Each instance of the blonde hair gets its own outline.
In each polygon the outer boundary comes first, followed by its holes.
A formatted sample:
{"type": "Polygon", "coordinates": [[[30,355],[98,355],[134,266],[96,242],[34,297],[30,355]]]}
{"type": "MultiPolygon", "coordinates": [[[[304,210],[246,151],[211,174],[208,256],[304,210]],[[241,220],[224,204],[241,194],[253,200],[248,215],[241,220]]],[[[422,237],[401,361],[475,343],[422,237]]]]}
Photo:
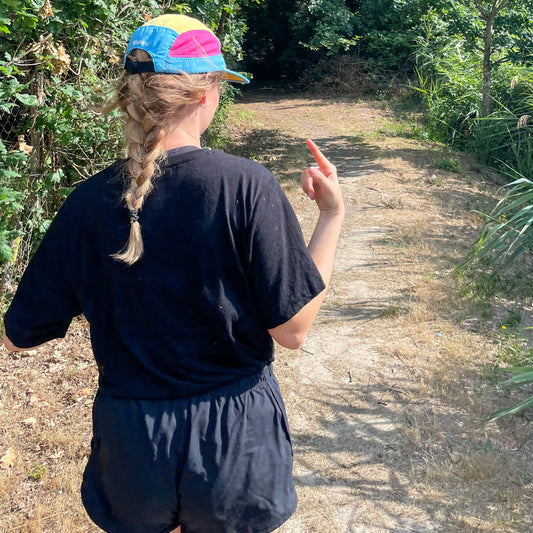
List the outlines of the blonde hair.
{"type": "MultiPolygon", "coordinates": [[[[218,72],[203,74],[162,74],[150,72],[133,74],[125,74],[119,84],[115,100],[104,109],[108,112],[119,107],[125,114],[124,132],[127,143],[127,152],[126,171],[130,181],[123,195],[123,200],[130,214],[130,232],[128,240],[122,250],[112,255],[115,259],[132,266],[142,255],[144,250],[139,214],[145,200],[152,188],[152,179],[160,172],[160,164],[164,159],[163,139],[171,132],[176,121],[187,105],[200,102],[206,90],[219,83],[224,73],[218,72]]],[[[141,50],[134,50],[129,56],[136,61],[150,61],[150,55],[141,50]]]]}

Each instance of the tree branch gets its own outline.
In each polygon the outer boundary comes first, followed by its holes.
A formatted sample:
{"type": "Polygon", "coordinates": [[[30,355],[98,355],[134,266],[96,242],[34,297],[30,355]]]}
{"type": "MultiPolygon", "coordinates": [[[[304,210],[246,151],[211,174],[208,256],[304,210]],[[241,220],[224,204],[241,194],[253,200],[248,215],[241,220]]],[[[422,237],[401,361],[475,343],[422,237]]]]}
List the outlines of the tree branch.
{"type": "Polygon", "coordinates": [[[496,0],[494,6],[495,13],[496,15],[500,12],[509,4],[510,0],[496,0]]]}
{"type": "Polygon", "coordinates": [[[487,20],[489,14],[486,12],[484,7],[480,0],[474,0],[474,4],[480,13],[481,15],[484,20],[487,20]]]}

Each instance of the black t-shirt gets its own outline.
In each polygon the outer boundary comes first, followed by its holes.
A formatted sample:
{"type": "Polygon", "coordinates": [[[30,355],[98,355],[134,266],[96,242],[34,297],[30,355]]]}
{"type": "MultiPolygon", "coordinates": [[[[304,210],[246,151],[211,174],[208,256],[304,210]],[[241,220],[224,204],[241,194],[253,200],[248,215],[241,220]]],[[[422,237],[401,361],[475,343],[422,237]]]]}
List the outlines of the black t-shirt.
{"type": "Polygon", "coordinates": [[[110,257],[126,244],[130,227],[128,213],[120,199],[124,189],[123,162],[119,162],[86,181],[66,199],[25,273],[5,318],[6,333],[13,343],[24,349],[65,335],[73,316],[84,313],[90,324],[92,346],[100,373],[100,391],[120,397],[141,398],[179,397],[199,393],[254,373],[273,360],[273,342],[267,330],[287,321],[326,286],[308,252],[296,216],[273,174],[257,163],[215,151],[197,149],[186,153],[170,153],[161,175],[153,180],[153,190],[146,198],[140,216],[145,252],[140,260],[130,267],[110,257]]]}

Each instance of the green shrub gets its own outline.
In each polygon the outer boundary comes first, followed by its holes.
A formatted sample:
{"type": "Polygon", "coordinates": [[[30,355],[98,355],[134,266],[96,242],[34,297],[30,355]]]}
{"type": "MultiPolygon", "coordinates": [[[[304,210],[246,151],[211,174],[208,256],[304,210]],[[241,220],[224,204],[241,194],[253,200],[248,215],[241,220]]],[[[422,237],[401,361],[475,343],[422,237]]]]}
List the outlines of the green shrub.
{"type": "Polygon", "coordinates": [[[477,261],[486,260],[497,270],[503,270],[514,262],[520,255],[533,253],[533,181],[524,177],[520,177],[508,185],[508,191],[490,214],[479,213],[485,217],[487,221],[472,258],[477,261]]]}
{"type": "MultiPolygon", "coordinates": [[[[239,11],[243,3],[237,0],[227,3],[198,0],[173,5],[147,0],[126,4],[117,1],[81,0],[58,2],[30,0],[4,0],[0,5],[0,160],[0,295],[2,302],[37,245],[48,225],[65,198],[76,185],[123,155],[121,128],[117,112],[110,116],[103,116],[95,110],[109,95],[122,72],[121,59],[128,39],[134,29],[153,16],[166,12],[190,13],[223,34],[223,48],[230,65],[240,56],[242,36],[246,28],[239,11]]],[[[207,142],[216,145],[223,136],[221,117],[226,112],[231,93],[227,94],[207,142]]]]}
{"type": "Polygon", "coordinates": [[[479,61],[477,57],[466,50],[466,43],[459,38],[443,42],[437,50],[434,43],[429,35],[427,38],[420,38],[417,51],[417,66],[418,86],[414,88],[421,94],[425,105],[426,129],[433,140],[444,142],[462,150],[472,141],[474,125],[479,116],[482,97],[482,86],[479,74],[479,61]]]}
{"type": "Polygon", "coordinates": [[[494,103],[494,110],[488,117],[480,119],[476,125],[472,147],[482,158],[484,162],[505,170],[510,167],[522,176],[533,179],[533,73],[531,69],[507,66],[499,71],[496,81],[498,99],[494,103]]]}
{"type": "Polygon", "coordinates": [[[457,157],[451,157],[447,158],[444,158],[436,162],[436,166],[441,169],[450,171],[451,172],[456,172],[456,173],[461,171],[461,166],[459,161],[457,157]]]}

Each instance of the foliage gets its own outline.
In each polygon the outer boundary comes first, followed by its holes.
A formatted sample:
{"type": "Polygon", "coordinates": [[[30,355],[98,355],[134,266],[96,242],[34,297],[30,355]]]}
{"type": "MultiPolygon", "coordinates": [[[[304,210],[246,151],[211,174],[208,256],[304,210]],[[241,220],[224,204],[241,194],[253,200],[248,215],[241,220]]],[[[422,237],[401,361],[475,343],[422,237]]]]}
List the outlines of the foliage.
{"type": "MultiPolygon", "coordinates": [[[[506,389],[518,387],[526,387],[533,384],[533,350],[529,349],[525,353],[521,350],[522,357],[517,362],[516,366],[507,367],[500,369],[509,374],[513,375],[499,385],[506,389]]],[[[488,418],[489,421],[495,421],[501,418],[515,414],[533,406],[533,395],[529,395],[528,397],[512,406],[499,410],[491,414],[488,418]]]]}
{"type": "Polygon", "coordinates": [[[503,75],[499,77],[496,89],[499,98],[495,103],[495,109],[489,116],[479,120],[476,126],[472,147],[482,158],[483,162],[503,169],[512,168],[519,174],[533,180],[533,121],[531,117],[533,113],[533,69],[508,65],[499,70],[503,75]]]}
{"type": "Polygon", "coordinates": [[[247,24],[250,30],[244,44],[247,56],[246,61],[247,68],[258,78],[267,79],[282,78],[297,79],[312,65],[318,62],[323,57],[346,51],[357,42],[353,27],[353,13],[345,0],[265,0],[247,8],[245,13],[247,24]]]}
{"type": "MultiPolygon", "coordinates": [[[[480,47],[480,27],[482,23],[471,9],[467,10],[464,6],[458,15],[458,5],[452,2],[454,9],[444,13],[444,18],[434,12],[427,20],[424,32],[418,39],[416,56],[418,80],[417,89],[422,96],[427,112],[427,127],[433,139],[452,144],[459,148],[476,152],[484,163],[495,165],[507,164],[525,176],[530,176],[532,147],[531,128],[528,117],[531,113],[533,101],[533,72],[528,65],[510,63],[511,51],[503,48],[506,33],[500,32],[493,56],[493,64],[491,93],[493,111],[488,117],[482,117],[483,85],[481,70],[483,59],[480,47]],[[453,14],[453,22],[445,22],[453,14]],[[459,34],[449,33],[455,29],[459,34]]],[[[507,14],[502,19],[508,21],[513,19],[507,14]]]]}
{"type": "Polygon", "coordinates": [[[524,177],[520,177],[508,185],[509,189],[494,209],[487,217],[487,222],[474,253],[474,258],[479,261],[487,257],[491,264],[503,269],[508,266],[520,255],[533,253],[533,182],[524,177]]]}
{"type": "Polygon", "coordinates": [[[285,76],[292,80],[298,79],[321,60],[329,60],[332,56],[350,54],[354,59],[372,63],[377,72],[393,70],[406,73],[412,65],[412,54],[430,5],[427,0],[264,0],[259,4],[246,9],[247,23],[251,30],[245,44],[248,68],[259,77],[285,76]]]}
{"type": "MultiPolygon", "coordinates": [[[[522,176],[508,185],[508,190],[490,215],[486,215],[487,221],[471,260],[488,265],[494,271],[488,275],[489,279],[496,280],[504,269],[512,265],[520,256],[529,255],[533,252],[533,182],[522,176]]],[[[502,387],[517,387],[533,384],[533,350],[523,350],[524,340],[518,344],[506,342],[506,351],[510,352],[513,366],[502,370],[515,375],[502,383],[502,387]]],[[[515,405],[495,412],[488,418],[492,421],[517,413],[533,405],[533,395],[515,405]]],[[[516,324],[517,315],[509,317],[508,325],[502,325],[502,329],[516,324]]],[[[524,292],[530,293],[530,289],[524,292]]],[[[525,275],[531,274],[526,271],[525,275]]]]}
{"type": "Polygon", "coordinates": [[[353,36],[353,14],[347,6],[345,0],[309,0],[305,8],[296,13],[294,18],[293,23],[298,32],[301,46],[316,51],[322,50],[331,55],[346,51],[357,42],[357,38],[353,36]]]}
{"type": "MultiPolygon", "coordinates": [[[[521,0],[510,0],[498,14],[494,21],[491,46],[497,62],[510,61],[516,63],[530,63],[533,59],[533,46],[532,33],[533,29],[532,12],[532,6],[521,0]]],[[[434,13],[439,18],[446,29],[447,35],[452,37],[461,36],[468,44],[469,51],[480,53],[483,49],[482,43],[486,21],[483,15],[488,13],[498,4],[502,4],[501,0],[438,0],[433,3],[434,13]]]]}
{"type": "Polygon", "coordinates": [[[19,190],[19,184],[22,179],[22,175],[19,169],[27,164],[27,157],[23,152],[17,151],[7,151],[4,144],[0,140],[0,206],[2,215],[0,218],[0,262],[5,262],[12,261],[22,233],[19,228],[19,217],[24,208],[24,193],[19,190]]]}
{"type": "Polygon", "coordinates": [[[31,468],[28,474],[28,478],[32,481],[37,482],[41,481],[43,477],[47,474],[48,470],[47,466],[39,464],[38,463],[35,467],[31,468]]]}
{"type": "Polygon", "coordinates": [[[393,68],[404,72],[410,70],[413,66],[413,53],[415,49],[417,36],[422,33],[429,8],[429,3],[424,0],[362,0],[359,4],[359,8],[356,12],[354,20],[354,31],[359,37],[359,53],[368,58],[373,58],[381,68],[388,69],[393,68]]]}
{"type": "MultiPolygon", "coordinates": [[[[502,385],[510,387],[511,386],[521,386],[533,384],[533,366],[531,367],[519,367],[506,369],[509,371],[517,372],[518,375],[504,382],[502,385]]],[[[533,395],[515,405],[495,412],[487,419],[490,421],[495,421],[501,418],[515,414],[533,406],[533,395]]]]}
{"type": "Polygon", "coordinates": [[[459,38],[454,41],[441,41],[440,47],[436,47],[433,28],[428,27],[425,36],[419,38],[416,57],[417,63],[418,86],[414,88],[422,95],[426,110],[426,127],[433,139],[445,142],[459,148],[464,148],[473,134],[472,129],[479,115],[482,93],[482,84],[479,75],[479,63],[477,58],[464,50],[465,41],[459,38]]]}
{"type": "MultiPolygon", "coordinates": [[[[107,90],[117,71],[120,47],[128,32],[143,19],[143,11],[153,7],[147,2],[134,12],[126,10],[119,14],[119,5],[99,2],[56,2],[53,6],[48,0],[43,4],[34,0],[9,0],[0,6],[0,30],[5,34],[0,44],[0,69],[4,75],[0,82],[2,123],[0,156],[5,168],[0,175],[3,201],[8,209],[2,211],[0,217],[0,262],[28,257],[48,223],[73,185],[96,171],[116,156],[118,132],[116,127],[109,129],[105,120],[91,109],[103,89],[107,90]],[[102,20],[114,21],[107,28],[102,20]],[[15,248],[24,253],[14,257],[15,248]]],[[[5,285],[9,268],[5,268],[2,279],[5,285]]]]}
{"type": "Polygon", "coordinates": [[[459,160],[455,157],[451,157],[447,158],[444,158],[436,162],[436,166],[441,169],[457,173],[461,171],[461,166],[459,160]]]}
{"type": "MultiPolygon", "coordinates": [[[[0,187],[0,278],[4,290],[9,288],[13,270],[19,272],[31,254],[63,200],[76,184],[103,168],[122,154],[121,143],[121,126],[116,114],[104,117],[95,109],[108,98],[121,71],[121,58],[127,41],[133,30],[151,17],[167,12],[188,13],[201,19],[216,31],[221,33],[224,52],[230,67],[236,67],[235,63],[242,53],[241,44],[246,27],[242,15],[242,8],[260,0],[193,0],[187,3],[147,0],[126,4],[117,0],[3,0],[0,6],[0,187]]],[[[215,143],[216,135],[212,134],[210,140],[215,143]]]]}
{"type": "Polygon", "coordinates": [[[227,123],[232,103],[239,91],[233,84],[223,82],[217,111],[208,129],[202,136],[202,142],[207,146],[214,149],[223,149],[230,139],[230,135],[227,123]]]}

